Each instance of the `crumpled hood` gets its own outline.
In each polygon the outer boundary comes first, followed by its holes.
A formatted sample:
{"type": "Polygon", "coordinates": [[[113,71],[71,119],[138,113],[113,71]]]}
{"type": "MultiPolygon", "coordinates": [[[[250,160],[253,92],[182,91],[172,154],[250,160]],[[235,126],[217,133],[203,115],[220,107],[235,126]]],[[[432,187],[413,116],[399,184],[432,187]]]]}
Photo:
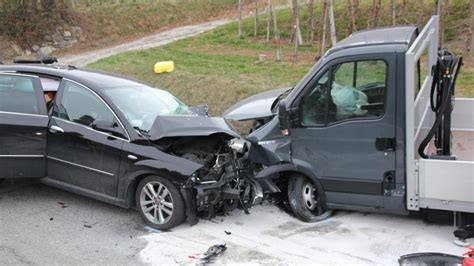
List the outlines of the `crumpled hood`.
{"type": "Polygon", "coordinates": [[[153,125],[149,133],[150,139],[154,141],[166,137],[202,136],[207,136],[218,133],[223,133],[229,136],[229,138],[240,138],[239,134],[233,131],[223,118],[193,115],[178,115],[174,116],[158,116],[153,125]]]}
{"type": "Polygon", "coordinates": [[[260,93],[245,99],[232,106],[224,112],[223,117],[227,119],[239,121],[258,119],[270,117],[274,115],[271,109],[273,103],[279,96],[290,88],[280,88],[260,93]]]}

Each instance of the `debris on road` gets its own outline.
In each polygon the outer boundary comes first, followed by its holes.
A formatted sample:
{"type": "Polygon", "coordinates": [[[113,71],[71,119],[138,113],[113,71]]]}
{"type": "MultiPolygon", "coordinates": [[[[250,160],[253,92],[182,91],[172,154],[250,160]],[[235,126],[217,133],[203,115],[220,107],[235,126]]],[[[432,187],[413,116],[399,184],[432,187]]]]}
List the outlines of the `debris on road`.
{"type": "Polygon", "coordinates": [[[231,235],[232,233],[228,231],[224,230],[224,231],[227,235],[231,235]]]}
{"type": "Polygon", "coordinates": [[[52,217],[48,220],[53,221],[55,219],[52,217]]]}
{"type": "Polygon", "coordinates": [[[440,253],[412,253],[414,254],[409,254],[401,256],[399,260],[399,265],[463,265],[463,257],[448,254],[440,253]]]}
{"type": "Polygon", "coordinates": [[[92,225],[84,224],[84,227],[87,228],[92,228],[92,225]]]}
{"type": "Polygon", "coordinates": [[[153,228],[149,226],[144,226],[144,230],[151,233],[161,233],[161,231],[157,229],[153,228]]]}
{"type": "Polygon", "coordinates": [[[68,206],[63,202],[57,202],[61,207],[62,208],[68,208],[68,206]]]}
{"type": "Polygon", "coordinates": [[[225,251],[227,250],[226,244],[219,244],[211,246],[203,255],[205,256],[201,258],[201,263],[207,263],[211,262],[211,259],[221,254],[225,251]]]}
{"type": "Polygon", "coordinates": [[[465,246],[469,245],[469,241],[468,243],[467,239],[474,238],[474,224],[468,224],[470,225],[465,225],[465,226],[454,231],[454,233],[453,233],[456,238],[454,242],[456,244],[461,246],[465,246]]]}

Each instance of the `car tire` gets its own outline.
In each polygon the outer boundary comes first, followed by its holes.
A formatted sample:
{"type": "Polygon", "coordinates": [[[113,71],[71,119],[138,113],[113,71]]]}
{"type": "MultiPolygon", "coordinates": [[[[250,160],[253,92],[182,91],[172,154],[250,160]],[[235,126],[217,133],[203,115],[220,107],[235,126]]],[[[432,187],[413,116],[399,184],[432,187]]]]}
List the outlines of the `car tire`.
{"type": "Polygon", "coordinates": [[[331,216],[332,211],[327,209],[321,198],[322,191],[316,186],[310,178],[302,175],[297,175],[289,178],[288,193],[288,198],[292,211],[297,218],[305,222],[316,222],[324,220],[331,216]]]}
{"type": "Polygon", "coordinates": [[[0,184],[4,181],[6,180],[4,178],[0,178],[0,184]]]}
{"type": "Polygon", "coordinates": [[[147,176],[138,184],[135,196],[136,206],[142,218],[147,225],[154,228],[162,230],[167,230],[180,224],[184,221],[185,215],[185,205],[181,193],[175,185],[165,178],[158,176],[147,176]]]}

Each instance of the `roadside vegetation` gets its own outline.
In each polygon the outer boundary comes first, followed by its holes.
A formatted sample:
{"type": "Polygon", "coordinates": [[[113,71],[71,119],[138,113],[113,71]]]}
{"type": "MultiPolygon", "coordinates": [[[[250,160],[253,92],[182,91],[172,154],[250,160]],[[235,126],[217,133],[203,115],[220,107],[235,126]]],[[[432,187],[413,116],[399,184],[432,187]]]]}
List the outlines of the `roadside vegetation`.
{"type": "MultiPolygon", "coordinates": [[[[211,114],[218,115],[233,104],[242,99],[262,91],[277,88],[294,86],[314,64],[317,51],[316,45],[299,47],[298,63],[294,65],[292,57],[293,47],[289,42],[292,28],[292,18],[290,9],[285,9],[277,12],[278,21],[282,39],[283,57],[282,61],[276,61],[276,46],[272,39],[267,44],[265,35],[266,29],[266,16],[260,16],[258,37],[253,37],[254,23],[253,18],[243,19],[243,38],[237,36],[238,23],[232,23],[200,36],[179,41],[162,47],[136,52],[129,52],[101,60],[88,67],[122,74],[146,81],[155,86],[167,89],[190,105],[195,105],[205,103],[209,104],[211,114]],[[173,73],[157,75],[153,71],[153,65],[158,61],[172,60],[176,63],[176,69],[173,73]]],[[[469,61],[458,79],[458,95],[465,97],[474,97],[474,66],[469,61]]],[[[446,37],[448,45],[456,45],[455,34],[448,33],[446,37]]],[[[301,20],[307,19],[307,9],[302,5],[300,12],[301,20]]],[[[340,17],[345,12],[344,8],[338,7],[335,11],[336,17],[340,17]]],[[[406,18],[406,23],[415,22],[420,19],[414,15],[406,18]],[[413,22],[408,19],[418,19],[413,22]]],[[[456,16],[461,20],[468,16],[463,9],[462,16],[456,16]]],[[[362,14],[366,13],[363,4],[358,11],[362,14]]],[[[342,24],[338,32],[344,31],[346,24],[342,24]]],[[[463,4],[463,1],[455,1],[456,4],[463,4]]],[[[431,15],[425,12],[426,20],[431,15]]],[[[302,35],[307,34],[302,26],[302,35]]],[[[359,25],[365,25],[363,20],[359,25]]],[[[454,10],[461,9],[457,6],[454,10]]],[[[433,4],[430,9],[434,8],[433,4]]]]}
{"type": "Polygon", "coordinates": [[[65,48],[61,46],[61,51],[55,54],[78,52],[99,48],[134,39],[169,28],[205,22],[227,17],[234,13],[235,5],[234,0],[141,0],[120,0],[116,1],[104,0],[0,0],[0,57],[8,59],[25,54],[24,50],[35,52],[34,46],[54,45],[54,34],[63,34],[65,30],[74,33],[79,29],[80,35],[76,43],[65,48]],[[11,49],[13,45],[20,48],[11,49]]]}

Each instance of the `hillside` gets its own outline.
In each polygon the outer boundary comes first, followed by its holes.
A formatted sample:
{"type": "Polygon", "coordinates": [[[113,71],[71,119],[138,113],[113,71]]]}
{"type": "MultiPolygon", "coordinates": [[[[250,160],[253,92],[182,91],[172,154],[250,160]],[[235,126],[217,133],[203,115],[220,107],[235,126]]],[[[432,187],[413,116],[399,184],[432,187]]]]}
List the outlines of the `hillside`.
{"type": "MultiPolygon", "coordinates": [[[[292,27],[291,12],[288,8],[277,12],[283,42],[283,58],[281,62],[276,61],[275,56],[276,47],[273,40],[267,43],[265,36],[266,16],[260,16],[258,37],[253,37],[253,18],[244,19],[243,28],[244,35],[241,39],[237,35],[237,23],[232,23],[200,36],[179,41],[165,46],[144,51],[126,53],[108,58],[91,65],[89,67],[123,74],[143,80],[169,90],[190,105],[209,103],[211,114],[218,115],[235,102],[256,93],[274,88],[294,86],[314,64],[317,53],[317,45],[300,47],[298,56],[299,60],[297,64],[292,63],[293,44],[288,43],[292,27]],[[160,75],[153,74],[153,66],[156,61],[174,60],[176,64],[176,71],[170,74],[160,75]],[[266,60],[258,61],[263,54],[266,60]]],[[[474,97],[474,65],[468,59],[458,81],[458,96],[474,97]]],[[[465,1],[453,1],[453,10],[464,10],[458,15],[453,15],[457,20],[446,19],[454,24],[466,20],[465,1]]],[[[449,26],[446,36],[446,45],[460,52],[459,40],[462,36],[449,33],[455,27],[449,26]]],[[[343,19],[338,25],[338,31],[342,37],[346,26],[343,19]]],[[[345,10],[344,6],[336,8],[336,17],[342,18],[345,10]]],[[[399,22],[403,24],[412,24],[417,17],[413,16],[399,22]]],[[[302,5],[301,16],[304,22],[307,15],[306,8],[302,5]]],[[[362,5],[360,12],[366,14],[368,6],[362,5]]],[[[426,13],[423,21],[428,19],[430,14],[426,13]]],[[[381,25],[386,25],[388,21],[382,20],[381,25]]],[[[362,17],[359,25],[365,25],[362,17]]],[[[306,28],[302,27],[304,37],[306,28]]],[[[434,9],[434,2],[433,6],[426,6],[434,9]]]]}
{"type": "Polygon", "coordinates": [[[58,1],[44,0],[34,5],[35,1],[0,0],[0,19],[2,23],[0,27],[0,58],[11,59],[17,56],[35,56],[40,48],[46,47],[43,52],[59,55],[67,53],[76,53],[124,42],[145,36],[149,34],[175,27],[194,24],[226,17],[236,8],[233,0],[158,0],[154,1],[144,0],[96,1],[88,0],[58,1]],[[73,7],[70,3],[76,3],[73,7]]]}

